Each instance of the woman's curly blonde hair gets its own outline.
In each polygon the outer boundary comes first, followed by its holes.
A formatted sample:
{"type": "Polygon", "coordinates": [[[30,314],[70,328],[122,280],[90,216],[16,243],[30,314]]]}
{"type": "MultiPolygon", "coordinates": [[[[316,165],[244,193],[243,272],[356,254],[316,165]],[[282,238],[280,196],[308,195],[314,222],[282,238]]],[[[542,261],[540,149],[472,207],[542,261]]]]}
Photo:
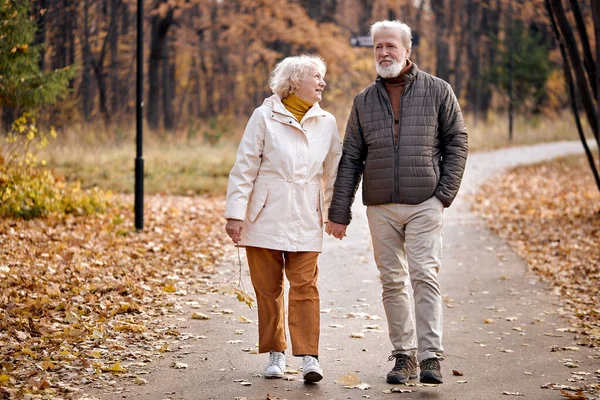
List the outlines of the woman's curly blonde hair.
{"type": "Polygon", "coordinates": [[[298,56],[287,57],[277,64],[270,75],[269,86],[273,92],[283,99],[296,92],[299,86],[300,79],[306,76],[307,70],[309,66],[316,66],[323,77],[326,72],[326,62],[318,55],[302,55],[298,56]]]}

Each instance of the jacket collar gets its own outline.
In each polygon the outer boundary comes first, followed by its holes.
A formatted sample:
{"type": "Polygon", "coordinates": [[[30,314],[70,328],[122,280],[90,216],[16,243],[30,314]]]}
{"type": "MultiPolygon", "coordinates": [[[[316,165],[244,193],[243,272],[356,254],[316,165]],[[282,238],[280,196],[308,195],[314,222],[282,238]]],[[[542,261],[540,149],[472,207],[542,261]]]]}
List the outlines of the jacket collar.
{"type": "MultiPolygon", "coordinates": [[[[297,124],[297,121],[291,112],[285,108],[278,94],[274,94],[268,98],[264,100],[263,104],[269,107],[273,110],[274,116],[277,120],[285,119],[285,123],[289,123],[290,119],[297,124]]],[[[300,122],[301,123],[305,121],[309,118],[320,116],[326,116],[325,113],[317,102],[310,108],[300,122]]]]}

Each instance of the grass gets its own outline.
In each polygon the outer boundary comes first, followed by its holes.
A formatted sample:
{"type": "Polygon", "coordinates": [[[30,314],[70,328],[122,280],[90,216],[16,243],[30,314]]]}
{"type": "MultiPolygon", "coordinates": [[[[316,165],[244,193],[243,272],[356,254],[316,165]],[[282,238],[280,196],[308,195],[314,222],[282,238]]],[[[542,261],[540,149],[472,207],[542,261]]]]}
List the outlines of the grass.
{"type": "MultiPolygon", "coordinates": [[[[201,194],[216,195],[225,195],[228,175],[235,159],[236,146],[232,144],[216,146],[156,143],[144,146],[144,189],[147,194],[197,195],[201,194]]],[[[69,181],[81,181],[83,188],[98,187],[120,193],[132,193],[134,189],[134,168],[136,151],[133,144],[120,146],[102,145],[92,147],[88,145],[72,145],[52,146],[44,152],[44,157],[50,167],[69,181]]]]}
{"type": "MultiPolygon", "coordinates": [[[[234,162],[239,136],[230,132],[243,132],[243,126],[234,127],[230,121],[219,143],[212,146],[196,138],[190,139],[186,133],[159,136],[147,134],[144,146],[145,174],[145,194],[201,195],[225,195],[228,175],[234,162]]],[[[97,187],[119,193],[131,193],[134,189],[134,169],[135,149],[133,135],[121,132],[114,139],[104,130],[99,134],[93,131],[82,135],[72,131],[64,133],[58,142],[50,145],[43,154],[49,166],[69,181],[80,181],[83,188],[97,187]]],[[[555,118],[518,116],[515,120],[513,141],[508,141],[508,122],[506,117],[498,114],[491,114],[487,121],[476,121],[470,114],[465,117],[469,136],[470,151],[481,151],[513,146],[564,140],[579,140],[571,114],[567,111],[555,118]]]]}
{"type": "MultiPolygon", "coordinates": [[[[469,147],[471,152],[478,151],[492,150],[501,148],[567,140],[579,140],[575,123],[571,113],[565,110],[554,118],[542,116],[516,116],[513,125],[513,139],[509,140],[508,116],[490,113],[487,121],[478,121],[471,115],[466,115],[465,120],[469,136],[469,147]]],[[[584,117],[582,123],[588,139],[593,137],[584,117]]]]}

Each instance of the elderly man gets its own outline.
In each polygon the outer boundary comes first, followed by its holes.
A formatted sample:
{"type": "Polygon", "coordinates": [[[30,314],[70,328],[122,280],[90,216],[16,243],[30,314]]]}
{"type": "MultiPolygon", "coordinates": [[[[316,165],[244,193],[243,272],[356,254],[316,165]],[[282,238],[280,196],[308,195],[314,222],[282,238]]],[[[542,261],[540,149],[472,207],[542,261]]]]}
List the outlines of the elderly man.
{"type": "Polygon", "coordinates": [[[437,275],[441,265],[443,208],[450,206],[458,192],[465,166],[468,150],[466,129],[458,102],[449,84],[420,70],[409,59],[411,48],[411,31],[409,26],[398,21],[380,21],[371,26],[378,78],[355,97],[346,130],[340,163],[329,214],[328,232],[341,240],[352,217],[351,207],[362,176],[363,202],[366,206],[374,253],[383,288],[383,300],[393,349],[389,360],[395,360],[395,365],[387,375],[387,383],[401,384],[416,376],[420,365],[420,382],[439,384],[443,382],[440,364],[442,352],[442,297],[437,275]],[[414,320],[408,282],[412,284],[414,296],[414,320]]]}

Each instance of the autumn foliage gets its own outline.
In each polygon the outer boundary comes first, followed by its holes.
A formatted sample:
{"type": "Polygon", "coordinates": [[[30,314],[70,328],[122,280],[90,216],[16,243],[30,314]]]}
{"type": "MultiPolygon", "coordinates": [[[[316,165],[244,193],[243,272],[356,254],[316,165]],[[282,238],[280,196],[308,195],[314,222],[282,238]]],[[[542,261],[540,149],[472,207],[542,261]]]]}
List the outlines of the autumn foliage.
{"type": "Polygon", "coordinates": [[[195,198],[153,197],[146,210],[146,230],[141,233],[134,233],[131,211],[116,206],[101,214],[83,217],[72,215],[25,221],[0,218],[0,398],[22,398],[26,394],[38,394],[68,398],[87,384],[102,384],[120,375],[132,382],[143,377],[136,372],[144,370],[151,357],[168,350],[168,339],[181,338],[181,334],[160,319],[164,315],[177,314],[178,310],[170,297],[208,290],[203,275],[213,271],[216,260],[222,256],[225,242],[221,217],[223,207],[221,199],[195,198]]]}
{"type": "Polygon", "coordinates": [[[493,231],[502,237],[525,259],[532,270],[550,283],[560,295],[562,310],[580,330],[583,335],[579,342],[584,345],[600,346],[600,259],[600,195],[595,186],[584,157],[577,157],[525,167],[520,167],[486,185],[477,196],[474,207],[487,221],[493,231]]]}
{"type": "Polygon", "coordinates": [[[65,214],[89,214],[105,210],[111,196],[96,189],[82,190],[79,183],[67,183],[45,167],[45,161],[40,158],[39,152],[47,146],[56,136],[56,131],[51,127],[47,132],[36,127],[36,117],[30,113],[25,113],[13,123],[12,128],[6,137],[0,139],[4,141],[0,149],[0,217],[19,217],[25,219],[65,214]]]}

